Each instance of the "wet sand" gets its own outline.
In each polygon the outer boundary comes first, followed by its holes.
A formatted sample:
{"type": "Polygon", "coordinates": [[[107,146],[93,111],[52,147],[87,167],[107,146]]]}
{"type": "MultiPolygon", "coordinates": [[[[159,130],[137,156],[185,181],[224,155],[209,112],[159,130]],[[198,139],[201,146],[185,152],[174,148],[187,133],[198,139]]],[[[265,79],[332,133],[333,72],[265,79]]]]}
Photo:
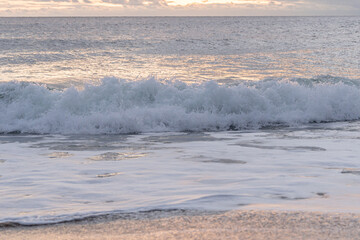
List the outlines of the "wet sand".
{"type": "Polygon", "coordinates": [[[79,221],[43,226],[17,226],[0,228],[0,239],[34,239],[38,240],[49,239],[171,239],[275,239],[360,239],[360,215],[348,213],[329,213],[274,211],[264,211],[254,210],[218,212],[184,211],[154,211],[135,214],[105,216],[87,219],[79,221]]]}

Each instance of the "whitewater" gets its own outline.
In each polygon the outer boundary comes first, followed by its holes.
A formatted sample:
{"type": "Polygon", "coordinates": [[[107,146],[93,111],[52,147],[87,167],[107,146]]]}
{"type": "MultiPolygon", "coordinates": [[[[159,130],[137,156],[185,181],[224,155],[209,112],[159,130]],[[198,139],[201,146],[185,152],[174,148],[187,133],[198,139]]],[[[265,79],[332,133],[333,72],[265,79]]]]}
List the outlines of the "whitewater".
{"type": "Polygon", "coordinates": [[[0,129],[1,133],[72,134],[122,134],[152,132],[216,131],[250,129],[255,129],[272,126],[295,126],[306,123],[356,120],[360,118],[360,95],[359,80],[340,79],[327,76],[321,76],[315,79],[295,79],[287,81],[266,80],[229,86],[220,85],[214,82],[209,82],[198,85],[188,85],[182,82],[162,82],[152,79],[133,82],[125,81],[114,78],[105,78],[100,85],[85,85],[84,89],[78,90],[73,87],[62,91],[51,90],[44,86],[36,84],[12,82],[0,84],[0,129]]]}
{"type": "Polygon", "coordinates": [[[188,209],[206,211],[269,209],[283,210],[360,213],[359,197],[360,191],[359,133],[360,129],[360,17],[135,17],[115,18],[0,18],[0,228],[11,226],[48,224],[107,216],[120,216],[155,211],[180,211],[188,209]]]}

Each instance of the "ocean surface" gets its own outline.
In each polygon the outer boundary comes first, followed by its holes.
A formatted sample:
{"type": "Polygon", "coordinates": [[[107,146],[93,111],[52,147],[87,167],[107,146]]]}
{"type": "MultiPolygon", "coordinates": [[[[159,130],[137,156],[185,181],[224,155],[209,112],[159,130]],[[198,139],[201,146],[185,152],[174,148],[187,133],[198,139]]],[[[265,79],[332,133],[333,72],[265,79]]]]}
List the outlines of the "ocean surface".
{"type": "Polygon", "coordinates": [[[227,210],[232,209],[284,209],[347,212],[360,212],[360,58],[360,17],[121,17],[117,18],[0,18],[0,227],[12,224],[47,224],[109,214],[177,209],[227,210]]]}

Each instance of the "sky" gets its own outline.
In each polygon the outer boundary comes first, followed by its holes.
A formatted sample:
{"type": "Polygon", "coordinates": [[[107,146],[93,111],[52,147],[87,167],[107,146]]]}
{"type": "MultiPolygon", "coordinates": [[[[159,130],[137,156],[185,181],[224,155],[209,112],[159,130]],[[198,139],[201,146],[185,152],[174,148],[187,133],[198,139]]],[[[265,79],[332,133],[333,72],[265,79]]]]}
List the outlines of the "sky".
{"type": "Polygon", "coordinates": [[[339,15],[360,15],[360,0],[0,0],[0,17],[15,16],[286,16],[339,15]]]}

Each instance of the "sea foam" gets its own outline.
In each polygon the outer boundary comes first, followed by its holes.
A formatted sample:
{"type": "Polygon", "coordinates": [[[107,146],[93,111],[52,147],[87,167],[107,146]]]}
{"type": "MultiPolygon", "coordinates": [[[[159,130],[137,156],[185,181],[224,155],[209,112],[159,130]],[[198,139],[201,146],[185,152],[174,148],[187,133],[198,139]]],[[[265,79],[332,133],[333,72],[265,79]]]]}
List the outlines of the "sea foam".
{"type": "Polygon", "coordinates": [[[43,85],[19,82],[0,83],[0,132],[5,133],[17,132],[26,133],[97,134],[108,134],[175,131],[213,131],[235,129],[253,129],[276,125],[291,126],[317,122],[344,121],[360,119],[360,89],[358,81],[325,76],[321,76],[313,79],[267,80],[256,82],[243,82],[236,85],[220,85],[214,82],[195,85],[188,85],[182,82],[173,82],[159,81],[153,78],[132,82],[118,79],[111,77],[103,79],[100,85],[86,85],[83,89],[79,90],[73,87],[63,90],[52,90],[43,85]]]}

